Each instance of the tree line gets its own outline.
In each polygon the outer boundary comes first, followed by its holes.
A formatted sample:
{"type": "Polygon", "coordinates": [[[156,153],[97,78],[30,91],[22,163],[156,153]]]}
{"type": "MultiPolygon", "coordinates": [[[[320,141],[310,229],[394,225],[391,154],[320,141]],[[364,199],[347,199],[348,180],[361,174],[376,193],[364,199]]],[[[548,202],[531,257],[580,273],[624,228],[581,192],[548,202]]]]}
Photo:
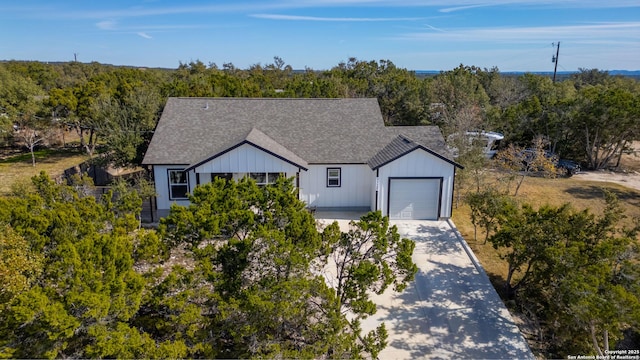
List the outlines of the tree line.
{"type": "Polygon", "coordinates": [[[432,76],[419,76],[414,72],[398,67],[388,60],[364,61],[352,58],[328,70],[318,71],[311,69],[296,72],[279,57],[274,57],[273,64],[254,64],[246,69],[239,69],[230,63],[206,65],[200,61],[181,64],[175,69],[135,68],[73,62],[53,64],[11,61],[0,63],[0,137],[5,144],[21,144],[31,149],[44,144],[47,134],[60,129],[73,129],[80,137],[80,146],[91,156],[99,146],[107,161],[117,166],[134,166],[140,163],[167,97],[178,96],[213,97],[312,97],[327,98],[350,97],[374,97],[378,99],[386,125],[438,125],[446,136],[470,130],[498,131],[506,136],[505,142],[525,146],[540,135],[546,139],[550,151],[581,162],[586,168],[597,169],[615,165],[630,143],[640,137],[640,83],[636,80],[593,69],[584,69],[555,84],[549,77],[529,73],[518,76],[501,74],[498,68],[486,69],[462,65],[432,76]]]}

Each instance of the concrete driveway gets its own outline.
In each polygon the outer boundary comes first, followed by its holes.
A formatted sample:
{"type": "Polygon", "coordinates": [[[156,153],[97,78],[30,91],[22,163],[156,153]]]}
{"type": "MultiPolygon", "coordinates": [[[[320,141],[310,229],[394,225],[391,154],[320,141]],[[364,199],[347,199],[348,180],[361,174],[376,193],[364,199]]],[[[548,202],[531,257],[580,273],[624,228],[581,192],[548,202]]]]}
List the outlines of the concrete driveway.
{"type": "MultiPolygon", "coordinates": [[[[534,359],[533,355],[510,315],[475,257],[453,225],[446,221],[391,221],[397,226],[401,236],[410,238],[417,243],[413,258],[419,269],[414,282],[403,292],[399,294],[389,290],[381,295],[374,295],[373,299],[378,305],[378,313],[362,322],[363,330],[368,331],[384,322],[389,333],[388,346],[379,354],[381,359],[534,359]]],[[[342,216],[341,227],[346,226],[348,222],[342,216]]]]}

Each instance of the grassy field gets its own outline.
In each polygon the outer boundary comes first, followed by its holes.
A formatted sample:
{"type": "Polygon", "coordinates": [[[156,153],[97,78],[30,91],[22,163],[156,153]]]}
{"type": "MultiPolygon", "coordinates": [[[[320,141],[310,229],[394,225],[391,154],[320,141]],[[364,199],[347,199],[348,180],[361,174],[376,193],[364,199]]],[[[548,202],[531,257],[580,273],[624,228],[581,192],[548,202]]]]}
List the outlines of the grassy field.
{"type": "MultiPolygon", "coordinates": [[[[576,209],[582,209],[589,208],[592,213],[601,214],[605,206],[604,198],[602,189],[607,189],[617,195],[628,217],[625,221],[626,225],[631,225],[635,217],[640,217],[640,192],[614,183],[584,181],[573,178],[559,178],[553,179],[532,177],[525,179],[517,198],[531,204],[536,207],[546,204],[557,206],[568,202],[576,209]]],[[[452,219],[463,236],[478,258],[487,273],[498,289],[505,279],[507,271],[507,264],[499,258],[498,254],[489,243],[484,244],[485,235],[480,228],[477,235],[478,239],[474,241],[474,231],[470,219],[470,210],[467,205],[462,204],[453,210],[452,219]]]]}
{"type": "Polygon", "coordinates": [[[26,183],[30,182],[30,178],[38,174],[42,171],[46,172],[52,177],[62,174],[65,169],[75,166],[87,160],[89,157],[80,150],[72,149],[42,149],[35,152],[36,158],[36,163],[34,167],[32,163],[31,153],[27,152],[20,153],[7,156],[0,160],[0,195],[8,195],[14,183],[26,183]]]}

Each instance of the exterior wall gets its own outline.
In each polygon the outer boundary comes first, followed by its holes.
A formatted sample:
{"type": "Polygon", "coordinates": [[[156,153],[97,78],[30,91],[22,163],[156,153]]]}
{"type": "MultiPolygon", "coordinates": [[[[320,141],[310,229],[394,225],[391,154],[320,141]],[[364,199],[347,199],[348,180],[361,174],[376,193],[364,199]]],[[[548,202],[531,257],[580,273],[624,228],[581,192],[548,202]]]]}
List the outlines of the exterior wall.
{"type": "MultiPolygon", "coordinates": [[[[279,158],[264,152],[247,143],[196,168],[189,172],[189,190],[192,191],[196,185],[196,171],[201,185],[211,181],[210,173],[233,173],[233,178],[237,180],[249,172],[276,172],[285,173],[287,177],[294,177],[299,171],[300,179],[300,198],[310,206],[321,208],[367,208],[372,210],[379,209],[387,216],[387,202],[389,177],[442,177],[442,196],[440,210],[440,217],[451,217],[454,174],[454,165],[436,157],[423,150],[418,149],[378,169],[378,178],[376,182],[376,171],[365,164],[320,164],[309,165],[307,172],[279,158]],[[340,187],[327,187],[327,168],[341,168],[340,187]]],[[[157,197],[157,206],[159,210],[169,209],[172,203],[186,206],[190,203],[186,200],[169,200],[168,169],[184,169],[189,165],[153,165],[157,197]]]]}
{"type": "Polygon", "coordinates": [[[379,168],[378,187],[378,204],[377,209],[381,210],[384,215],[388,215],[388,205],[387,201],[389,181],[389,177],[417,177],[442,178],[440,217],[445,218],[451,217],[452,205],[452,198],[454,182],[454,172],[455,166],[421,149],[417,149],[379,168]]]}
{"type": "Polygon", "coordinates": [[[310,206],[321,208],[337,208],[341,207],[358,208],[371,208],[373,194],[371,190],[374,188],[375,174],[367,164],[326,164],[324,165],[310,165],[308,171],[302,171],[300,174],[300,199],[304,201],[310,206]],[[341,187],[327,187],[327,168],[341,168],[341,187]]]}
{"type": "Polygon", "coordinates": [[[237,173],[260,172],[289,173],[295,174],[299,169],[295,166],[277,157],[263,151],[249,144],[244,144],[214,159],[195,168],[195,171],[199,173],[237,173]]]}
{"type": "MultiPolygon", "coordinates": [[[[375,188],[375,172],[370,169],[368,165],[362,164],[333,164],[331,165],[310,165],[308,171],[300,170],[300,199],[304,201],[310,206],[321,208],[370,208],[374,201],[375,192],[371,191],[375,188]],[[337,168],[341,168],[341,187],[327,187],[327,168],[337,168]]],[[[154,175],[157,197],[157,209],[162,210],[169,209],[173,203],[185,206],[190,205],[187,200],[169,200],[168,169],[175,169],[186,168],[188,165],[154,165],[154,175]]],[[[189,188],[192,192],[196,185],[196,176],[195,171],[189,171],[189,188]]],[[[211,181],[210,173],[199,173],[200,185],[211,181]]],[[[241,179],[246,173],[234,172],[232,177],[236,180],[241,179]]],[[[287,177],[295,177],[298,169],[293,172],[285,172],[287,177]]],[[[262,168],[255,171],[276,172],[271,168],[262,168]]],[[[229,168],[218,168],[217,172],[231,172],[229,168]]],[[[211,170],[203,164],[202,169],[211,170]]]]}
{"type": "MultiPolygon", "coordinates": [[[[175,203],[184,206],[190,205],[188,200],[170,200],[168,178],[168,169],[184,169],[189,165],[154,165],[153,168],[154,174],[155,190],[157,194],[157,208],[160,210],[165,210],[170,208],[171,204],[175,203]]],[[[191,171],[188,173],[189,191],[191,192],[196,185],[196,177],[195,172],[191,171]]]]}
{"type": "MultiPolygon", "coordinates": [[[[167,170],[172,169],[180,169],[185,168],[189,165],[153,165],[155,188],[157,196],[156,199],[156,205],[158,210],[168,210],[173,203],[184,206],[187,206],[191,203],[187,200],[170,200],[168,178],[168,174],[167,170]]],[[[194,188],[200,184],[205,184],[211,182],[211,173],[202,173],[196,174],[194,170],[188,173],[189,192],[192,193],[194,188]],[[199,177],[199,184],[197,182],[197,177],[199,177]]],[[[233,173],[233,179],[237,181],[246,176],[246,173],[233,173]]],[[[285,177],[295,177],[297,173],[285,173],[285,177]]]]}

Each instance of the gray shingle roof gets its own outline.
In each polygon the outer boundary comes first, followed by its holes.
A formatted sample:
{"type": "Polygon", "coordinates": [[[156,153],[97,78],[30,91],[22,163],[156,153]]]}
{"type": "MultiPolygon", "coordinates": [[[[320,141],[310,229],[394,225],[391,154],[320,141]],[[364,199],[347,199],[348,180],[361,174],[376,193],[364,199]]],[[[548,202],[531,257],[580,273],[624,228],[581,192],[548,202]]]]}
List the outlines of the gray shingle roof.
{"type": "MultiPolygon", "coordinates": [[[[459,167],[462,167],[454,162],[448,157],[434,151],[422,144],[414,141],[406,136],[399,134],[392,141],[385,146],[368,161],[369,166],[374,170],[383,166],[408,153],[417,149],[422,149],[459,167]]],[[[417,138],[429,140],[420,136],[417,138]]]]}
{"type": "Polygon", "coordinates": [[[142,164],[188,164],[195,166],[225,152],[243,142],[251,143],[300,166],[323,163],[329,164],[348,163],[365,164],[402,133],[406,133],[412,140],[447,159],[452,159],[444,144],[444,140],[438,128],[430,126],[408,127],[385,127],[377,100],[373,98],[326,99],[241,98],[169,98],[165,107],[142,164]]]}

